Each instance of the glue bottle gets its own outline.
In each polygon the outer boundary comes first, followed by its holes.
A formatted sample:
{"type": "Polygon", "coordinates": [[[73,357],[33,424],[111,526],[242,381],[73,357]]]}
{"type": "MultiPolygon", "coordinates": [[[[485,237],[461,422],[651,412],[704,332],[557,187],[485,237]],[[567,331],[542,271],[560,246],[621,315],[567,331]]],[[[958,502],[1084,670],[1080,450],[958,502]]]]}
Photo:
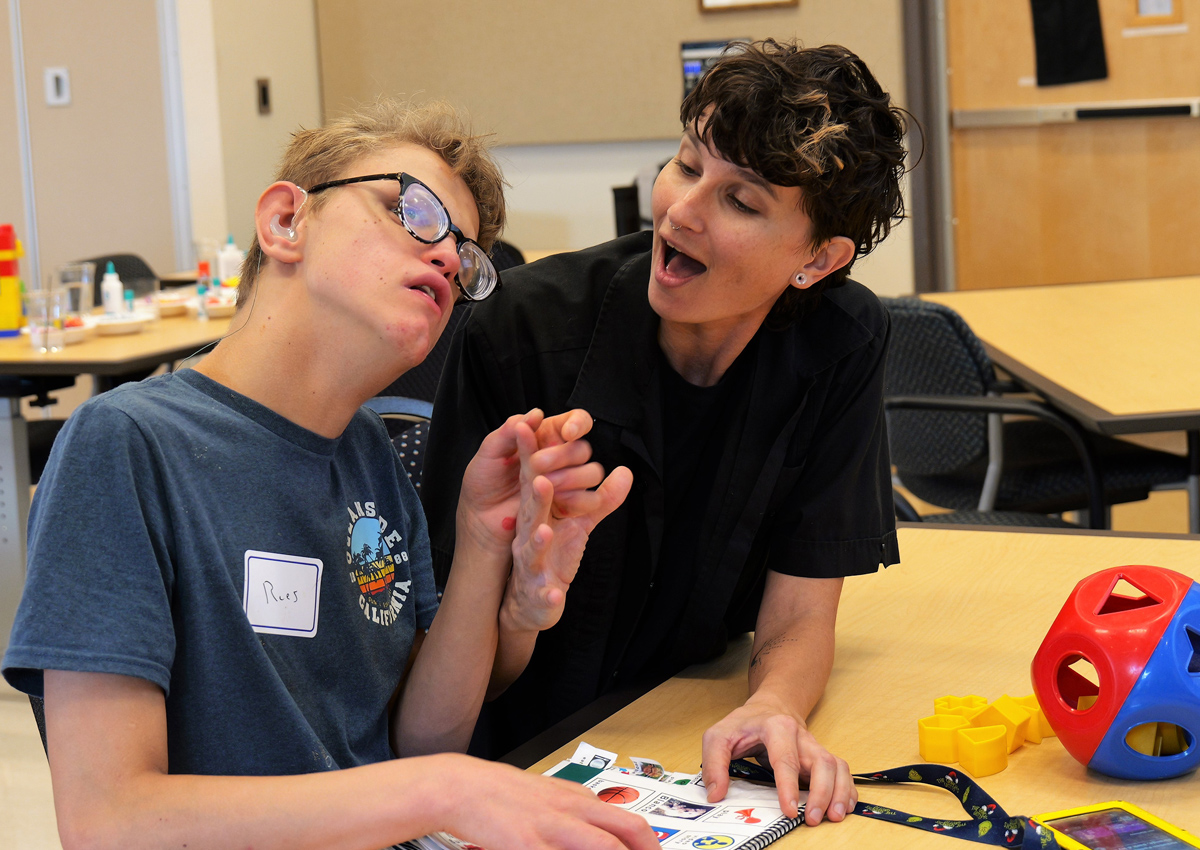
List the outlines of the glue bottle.
{"type": "Polygon", "coordinates": [[[197,320],[209,320],[207,303],[208,293],[211,284],[210,271],[210,267],[208,261],[199,261],[198,266],[197,288],[198,304],[197,320]]]}
{"type": "Polygon", "coordinates": [[[243,255],[234,242],[234,236],[230,234],[225,245],[223,245],[218,253],[216,261],[217,269],[217,280],[222,283],[231,278],[239,276],[243,255]]]}
{"type": "Polygon", "coordinates": [[[116,271],[113,263],[109,260],[101,284],[101,293],[102,303],[105,313],[109,315],[118,315],[124,310],[124,287],[116,271]]]}

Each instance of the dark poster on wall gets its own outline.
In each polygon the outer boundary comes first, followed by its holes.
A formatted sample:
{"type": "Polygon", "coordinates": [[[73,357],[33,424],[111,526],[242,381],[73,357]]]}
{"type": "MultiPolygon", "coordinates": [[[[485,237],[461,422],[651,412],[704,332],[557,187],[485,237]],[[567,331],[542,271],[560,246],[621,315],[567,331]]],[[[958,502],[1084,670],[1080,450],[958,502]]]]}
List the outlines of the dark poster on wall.
{"type": "Polygon", "coordinates": [[[1108,74],[1101,22],[1099,0],[1031,0],[1033,20],[1038,86],[1052,86],[1107,78],[1108,74]]]}

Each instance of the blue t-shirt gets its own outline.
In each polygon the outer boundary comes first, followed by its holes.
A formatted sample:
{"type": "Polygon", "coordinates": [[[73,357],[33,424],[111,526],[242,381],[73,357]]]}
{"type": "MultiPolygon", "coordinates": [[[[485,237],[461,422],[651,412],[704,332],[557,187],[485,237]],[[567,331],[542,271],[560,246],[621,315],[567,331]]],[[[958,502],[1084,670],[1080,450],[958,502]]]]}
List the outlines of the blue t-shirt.
{"type": "Polygon", "coordinates": [[[28,575],[2,671],[13,687],[40,696],[43,669],[112,673],[148,679],[166,692],[170,772],[216,775],[283,775],[354,766],[389,759],[388,709],[408,657],[416,628],[428,628],[437,609],[424,513],[377,416],[361,409],[338,439],[320,437],[195,371],[188,370],[117,388],[83,404],[62,430],[36,492],[29,523],[28,575]]]}

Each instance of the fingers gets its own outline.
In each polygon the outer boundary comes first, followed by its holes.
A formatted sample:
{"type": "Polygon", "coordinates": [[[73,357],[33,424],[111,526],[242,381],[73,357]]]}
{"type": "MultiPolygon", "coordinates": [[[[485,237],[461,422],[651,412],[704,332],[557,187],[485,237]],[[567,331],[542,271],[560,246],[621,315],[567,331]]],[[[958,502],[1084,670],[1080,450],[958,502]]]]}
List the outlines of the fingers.
{"type": "Polygon", "coordinates": [[[544,418],[536,429],[540,448],[545,448],[576,440],[589,433],[593,425],[592,417],[586,412],[580,409],[576,409],[560,414],[544,418]]]}
{"type": "Polygon", "coordinates": [[[843,760],[837,757],[835,766],[833,791],[830,804],[827,810],[827,816],[831,821],[840,822],[852,811],[857,802],[857,791],[848,764],[843,760]]]}
{"type": "Polygon", "coordinates": [[[709,802],[717,802],[724,798],[728,790],[729,782],[729,767],[732,756],[732,744],[719,723],[705,732],[702,741],[702,775],[709,802]]]}
{"type": "Polygon", "coordinates": [[[581,440],[573,442],[561,444],[548,448],[538,448],[534,442],[535,451],[532,455],[531,462],[537,474],[547,474],[554,471],[570,467],[586,465],[591,457],[591,445],[586,441],[581,440]]]}
{"type": "MultiPolygon", "coordinates": [[[[811,826],[818,825],[824,816],[832,798],[835,769],[823,759],[817,761],[812,765],[809,778],[808,798],[805,815],[805,823],[811,826]]],[[[777,784],[779,780],[779,773],[776,772],[777,784]]]]}
{"type": "MultiPolygon", "coordinates": [[[[799,737],[807,734],[794,719],[787,717],[775,717],[765,727],[764,741],[774,773],[780,807],[788,817],[798,817],[801,762],[799,747],[799,737]]],[[[806,823],[816,804],[823,813],[828,799],[818,801],[819,793],[814,795],[811,775],[806,810],[806,823]]],[[[819,813],[815,822],[820,822],[819,813]]]]}

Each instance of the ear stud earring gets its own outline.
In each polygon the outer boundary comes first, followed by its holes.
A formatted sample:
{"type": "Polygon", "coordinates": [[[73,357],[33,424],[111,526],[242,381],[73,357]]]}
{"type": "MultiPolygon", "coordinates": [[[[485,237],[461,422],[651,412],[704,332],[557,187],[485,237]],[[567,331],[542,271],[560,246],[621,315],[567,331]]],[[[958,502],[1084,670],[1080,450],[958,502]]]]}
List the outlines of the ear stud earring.
{"type": "Polygon", "coordinates": [[[269,227],[270,231],[275,235],[280,238],[290,242],[294,242],[298,239],[295,229],[291,227],[284,227],[280,222],[280,216],[276,213],[270,222],[269,227]]]}
{"type": "Polygon", "coordinates": [[[798,273],[795,278],[797,285],[802,286],[806,284],[807,280],[806,276],[802,273],[798,273]]]}

